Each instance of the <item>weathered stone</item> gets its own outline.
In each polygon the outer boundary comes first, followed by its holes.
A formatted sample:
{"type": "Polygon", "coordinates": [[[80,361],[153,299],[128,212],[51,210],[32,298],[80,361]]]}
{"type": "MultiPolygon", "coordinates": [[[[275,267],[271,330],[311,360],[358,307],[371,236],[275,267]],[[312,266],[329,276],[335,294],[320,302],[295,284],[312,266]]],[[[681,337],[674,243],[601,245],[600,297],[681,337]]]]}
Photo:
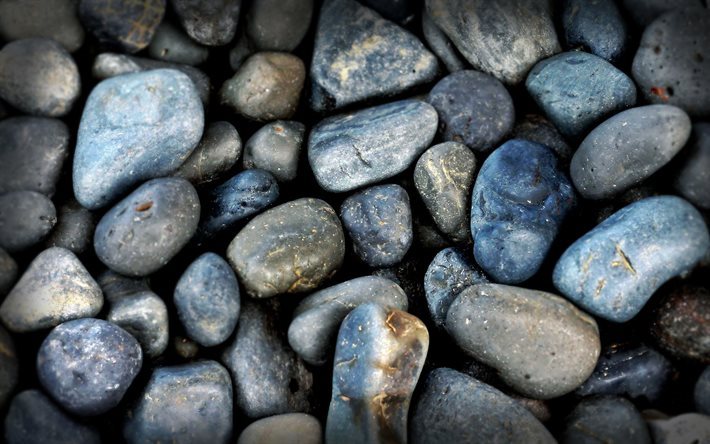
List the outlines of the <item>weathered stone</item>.
{"type": "Polygon", "coordinates": [[[246,143],[243,160],[244,169],[258,168],[268,171],[278,180],[282,182],[287,182],[296,179],[301,148],[305,137],[305,125],[299,122],[291,121],[277,121],[265,125],[256,132],[246,143]]]}
{"type": "Polygon", "coordinates": [[[199,144],[175,173],[175,176],[182,177],[196,185],[201,185],[213,182],[219,179],[234,167],[242,151],[242,144],[240,136],[232,124],[225,121],[220,121],[209,124],[206,128],[199,144]]]}
{"type": "Polygon", "coordinates": [[[110,308],[107,315],[107,320],[121,327],[136,338],[141,346],[144,356],[154,358],[163,354],[167,347],[169,339],[169,323],[167,307],[162,299],[156,294],[151,291],[139,291],[134,293],[110,297],[106,295],[110,302],[110,308]]]}
{"type": "Polygon", "coordinates": [[[128,0],[79,0],[79,15],[84,26],[103,44],[109,47],[120,49],[126,52],[134,53],[148,46],[165,13],[166,7],[166,0],[144,0],[140,1],[128,0]]]}

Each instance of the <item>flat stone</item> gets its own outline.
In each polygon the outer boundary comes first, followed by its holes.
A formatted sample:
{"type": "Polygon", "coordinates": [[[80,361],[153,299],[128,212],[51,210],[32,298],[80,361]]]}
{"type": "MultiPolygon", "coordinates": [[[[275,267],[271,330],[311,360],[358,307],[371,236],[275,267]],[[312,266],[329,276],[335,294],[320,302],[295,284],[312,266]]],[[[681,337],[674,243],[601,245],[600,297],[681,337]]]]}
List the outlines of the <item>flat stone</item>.
{"type": "Polygon", "coordinates": [[[92,239],[95,228],[95,216],[90,211],[83,207],[72,198],[59,207],[57,218],[58,222],[50,233],[45,242],[46,247],[61,247],[69,250],[76,254],[83,254],[92,244],[92,239]]]}
{"type": "Polygon", "coordinates": [[[80,48],[84,41],[84,31],[77,16],[77,2],[70,0],[30,0],[26,1],[5,1],[0,4],[0,36],[6,41],[10,41],[34,37],[40,37],[51,38],[64,46],[67,51],[73,52],[80,48]]]}
{"type": "Polygon", "coordinates": [[[14,191],[0,195],[0,247],[10,253],[19,252],[37,244],[48,234],[57,222],[56,210],[52,202],[45,195],[32,191],[14,191]]]}
{"type": "Polygon", "coordinates": [[[219,121],[208,124],[200,142],[192,153],[178,169],[174,176],[185,178],[195,185],[203,185],[219,180],[235,166],[242,151],[242,142],[239,134],[231,123],[224,121],[219,121]]]}
{"type": "Polygon", "coordinates": [[[379,442],[406,443],[408,428],[407,419],[411,398],[424,364],[429,345],[429,334],[424,324],[416,317],[403,311],[383,307],[376,303],[367,303],[356,308],[344,319],[339,332],[334,361],[332,393],[326,424],[325,437],[326,442],[370,443],[379,442]]]}
{"type": "Polygon", "coordinates": [[[68,412],[81,416],[93,416],[102,414],[117,406],[140,370],[142,363],[142,354],[140,346],[134,337],[121,328],[109,322],[97,319],[88,318],[66,322],[53,329],[41,344],[37,357],[37,372],[40,382],[46,391],[68,412]]]}
{"type": "Polygon", "coordinates": [[[696,383],[694,389],[694,398],[695,406],[697,411],[706,415],[710,415],[710,365],[703,370],[696,383]]]}
{"type": "Polygon", "coordinates": [[[636,102],[636,86],[629,77],[604,59],[591,54],[578,51],[572,51],[555,55],[538,63],[530,72],[526,81],[526,88],[535,101],[564,136],[572,138],[582,137],[592,128],[606,117],[633,106],[636,102]]]}
{"type": "Polygon", "coordinates": [[[204,123],[203,108],[192,81],[178,70],[161,69],[118,76],[102,81],[93,90],[87,100],[80,123],[73,166],[73,183],[76,199],[87,209],[97,209],[105,206],[145,180],[171,174],[186,160],[198,143],[202,135],[204,123]]]}
{"type": "Polygon", "coordinates": [[[190,183],[181,178],[160,178],[146,182],[108,211],[98,223],[94,238],[94,248],[98,257],[106,266],[119,273],[129,276],[146,276],[163,267],[187,244],[196,231],[200,215],[200,202],[196,191],[190,183]]]}
{"type": "Polygon", "coordinates": [[[233,267],[236,271],[241,283],[252,297],[264,298],[283,293],[300,293],[313,290],[330,277],[339,269],[343,261],[345,252],[345,240],[341,224],[334,210],[324,201],[312,198],[301,198],[275,207],[255,217],[242,229],[228,246],[227,257],[233,267]]]}
{"type": "Polygon", "coordinates": [[[302,444],[322,444],[322,428],[320,423],[316,417],[302,413],[291,413],[268,417],[255,421],[244,429],[237,440],[237,444],[266,444],[279,443],[302,444]]]}
{"type": "Polygon", "coordinates": [[[710,209],[710,187],[706,187],[710,180],[710,123],[697,122],[693,126],[693,131],[691,139],[682,152],[685,156],[679,169],[674,184],[676,190],[684,197],[695,205],[703,209],[710,209]]]}
{"type": "Polygon", "coordinates": [[[330,360],[333,354],[338,330],[343,320],[352,310],[365,303],[374,302],[386,307],[406,311],[408,307],[407,296],[399,285],[386,278],[374,276],[362,276],[315,292],[303,299],[295,309],[293,319],[288,329],[288,340],[290,345],[303,360],[312,365],[323,365],[330,360]]]}
{"type": "Polygon", "coordinates": [[[472,193],[471,222],[471,232],[474,242],[473,250],[476,261],[494,281],[502,283],[521,283],[537,273],[554,241],[563,222],[576,204],[576,198],[572,184],[559,166],[555,154],[547,147],[530,141],[513,139],[506,142],[492,153],[483,164],[478,174],[472,193]]]}
{"type": "Polygon", "coordinates": [[[645,28],[659,16],[669,11],[677,9],[681,9],[689,7],[701,7],[701,1],[697,0],[622,0],[620,3],[634,23],[640,28],[645,28]]]}
{"type": "Polygon", "coordinates": [[[506,442],[547,443],[551,444],[557,442],[543,425],[524,407],[515,400],[493,387],[465,374],[446,368],[437,368],[430,373],[424,382],[413,410],[410,429],[410,441],[414,444],[425,444],[477,442],[502,443],[506,442]]]}
{"type": "Polygon", "coordinates": [[[493,3],[483,0],[426,0],[426,9],[431,18],[456,46],[461,53],[475,69],[485,72],[508,84],[520,83],[532,66],[540,60],[560,51],[552,16],[551,3],[546,0],[535,0],[522,3],[516,0],[504,0],[493,3]]]}
{"type": "Polygon", "coordinates": [[[15,283],[18,275],[18,267],[15,261],[4,249],[0,248],[0,296],[5,296],[15,283]]]}
{"type": "Polygon", "coordinates": [[[132,408],[124,425],[124,437],[128,443],[167,442],[178,444],[187,443],[217,443],[221,444],[230,442],[233,428],[233,405],[232,384],[227,370],[217,362],[208,360],[181,365],[155,368],[137,404],[132,408]]]}
{"type": "Polygon", "coordinates": [[[168,311],[164,301],[156,294],[151,291],[139,291],[134,293],[120,296],[107,297],[110,301],[110,308],[107,314],[107,320],[119,326],[135,337],[141,346],[144,356],[150,358],[155,358],[163,354],[167,347],[169,340],[169,324],[168,311]]]}
{"type": "Polygon", "coordinates": [[[564,139],[555,126],[544,117],[537,114],[527,114],[518,120],[509,137],[512,139],[524,139],[544,145],[553,150],[558,157],[561,163],[567,165],[573,154],[573,150],[564,139]]]}
{"type": "Polygon", "coordinates": [[[321,9],[316,33],[314,51],[310,69],[311,87],[311,109],[320,112],[329,111],[370,99],[392,96],[433,80],[438,72],[438,61],[415,36],[391,22],[381,17],[378,13],[354,0],[331,0],[324,3],[321,9]]]}
{"type": "Polygon", "coordinates": [[[255,132],[246,143],[243,160],[244,169],[258,168],[268,171],[280,182],[292,181],[297,177],[300,154],[305,137],[305,125],[295,121],[275,121],[265,125],[255,132]]]}
{"type": "MultiPolygon", "coordinates": [[[[97,38],[100,43],[108,47],[118,49],[125,52],[134,53],[148,46],[166,11],[166,0],[146,0],[138,2],[131,0],[80,0],[79,5],[79,15],[82,23],[87,30],[97,38]]],[[[173,4],[178,2],[172,1],[173,4]]]]}
{"type": "Polygon", "coordinates": [[[538,399],[551,399],[570,392],[582,384],[592,373],[600,353],[600,340],[597,324],[592,318],[561,297],[550,293],[496,284],[477,284],[462,291],[449,308],[445,328],[465,353],[497,370],[502,380],[522,395],[538,399]]]}
{"type": "Polygon", "coordinates": [[[648,424],[654,444],[698,443],[705,443],[710,441],[710,416],[695,413],[686,413],[667,419],[657,419],[648,421],[648,424]]]}
{"type": "Polygon", "coordinates": [[[593,2],[587,2],[583,0],[565,0],[562,20],[564,31],[564,38],[568,49],[581,48],[610,62],[615,63],[625,54],[628,38],[628,32],[626,24],[614,0],[600,0],[593,2]]]}
{"type": "Polygon", "coordinates": [[[422,12],[422,33],[425,40],[431,50],[441,61],[449,72],[455,72],[466,68],[467,64],[454,45],[446,35],[434,22],[426,11],[426,8],[422,12]]]}
{"type": "Polygon", "coordinates": [[[211,46],[219,46],[228,44],[234,37],[239,19],[239,14],[241,6],[241,0],[171,0],[171,4],[181,24],[189,36],[200,44],[211,46]]]}
{"type": "Polygon", "coordinates": [[[392,177],[406,170],[430,144],[436,132],[438,120],[436,110],[425,102],[414,100],[403,100],[325,119],[320,122],[311,130],[308,146],[308,158],[315,177],[321,187],[330,192],[341,192],[348,191],[392,177]]]}
{"type": "Polygon", "coordinates": [[[596,444],[601,442],[639,444],[651,444],[651,439],[644,419],[631,402],[621,397],[599,397],[597,398],[586,398],[576,405],[565,421],[564,431],[560,442],[572,444],[596,444]]]}
{"type": "Polygon", "coordinates": [[[257,0],[252,2],[251,7],[247,15],[246,26],[246,34],[254,47],[259,50],[291,52],[298,47],[310,27],[313,10],[313,0],[257,0]]]}
{"type": "Polygon", "coordinates": [[[18,381],[19,369],[19,362],[13,342],[12,338],[4,328],[0,325],[0,408],[4,408],[11,395],[15,390],[18,381]]]}
{"type": "Polygon", "coordinates": [[[701,260],[710,247],[710,239],[707,228],[700,213],[686,201],[673,195],[644,198],[621,209],[572,244],[561,256],[554,269],[553,278],[555,287],[575,304],[600,317],[615,322],[626,322],[637,314],[656,290],[665,282],[690,270],[701,260]]]}
{"type": "Polygon", "coordinates": [[[199,44],[193,40],[180,29],[164,20],[156,30],[148,49],[151,58],[168,62],[190,65],[199,65],[207,60],[209,53],[209,49],[199,44]]]}

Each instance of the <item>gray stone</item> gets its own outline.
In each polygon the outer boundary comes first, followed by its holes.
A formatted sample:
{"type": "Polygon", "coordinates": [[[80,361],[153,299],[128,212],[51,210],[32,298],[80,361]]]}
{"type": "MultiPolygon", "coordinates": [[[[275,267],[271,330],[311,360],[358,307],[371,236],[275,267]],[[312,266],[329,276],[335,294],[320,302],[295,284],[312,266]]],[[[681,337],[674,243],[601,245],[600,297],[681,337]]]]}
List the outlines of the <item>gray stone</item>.
{"type": "Polygon", "coordinates": [[[156,294],[151,291],[140,291],[135,293],[118,296],[108,297],[110,304],[110,308],[107,314],[107,320],[119,326],[135,337],[141,346],[144,356],[154,358],[163,354],[167,347],[169,340],[169,323],[167,307],[162,299],[156,294]]]}
{"type": "Polygon", "coordinates": [[[693,443],[704,444],[710,442],[710,416],[693,413],[686,413],[667,419],[659,419],[649,420],[648,424],[654,444],[670,444],[693,443]]]}
{"type": "Polygon", "coordinates": [[[254,0],[247,15],[246,26],[246,34],[255,48],[259,50],[280,51],[291,52],[301,43],[309,28],[313,11],[313,0],[254,0]]]}
{"type": "Polygon", "coordinates": [[[206,128],[201,140],[190,156],[175,172],[175,176],[184,178],[196,185],[201,185],[213,182],[221,178],[235,166],[242,151],[242,141],[237,131],[231,123],[224,121],[210,123],[206,128]]]}
{"type": "Polygon", "coordinates": [[[288,414],[276,415],[258,420],[249,425],[243,430],[238,439],[237,444],[271,444],[275,443],[288,444],[322,444],[322,428],[320,423],[316,417],[302,413],[290,413],[288,414]]]}
{"type": "Polygon", "coordinates": [[[598,0],[594,1],[578,0],[565,0],[562,21],[565,41],[568,48],[581,48],[610,62],[614,63],[620,61],[626,49],[628,38],[628,32],[626,24],[614,0],[598,0]]]}
{"type": "Polygon", "coordinates": [[[601,442],[605,443],[651,444],[651,439],[644,419],[632,403],[623,397],[588,397],[579,402],[566,419],[560,442],[564,444],[596,444],[601,442]]]}
{"type": "Polygon", "coordinates": [[[199,43],[210,46],[221,46],[229,43],[234,37],[239,19],[241,0],[171,0],[172,7],[184,29],[190,37],[199,43]]]}
{"type": "Polygon", "coordinates": [[[11,0],[0,2],[0,36],[6,41],[10,41],[34,37],[44,37],[53,39],[63,45],[69,52],[73,52],[80,48],[84,41],[84,31],[77,17],[77,2],[72,0],[11,0]]]}
{"type": "Polygon", "coordinates": [[[57,222],[55,206],[45,195],[32,191],[14,191],[0,195],[0,247],[11,253],[18,252],[35,245],[45,238],[57,222]]]}
{"type": "Polygon", "coordinates": [[[148,278],[137,278],[127,277],[107,269],[98,276],[97,281],[104,295],[109,302],[119,301],[123,296],[129,296],[136,293],[151,291],[148,278]]]}
{"type": "Polygon", "coordinates": [[[4,328],[0,325],[0,408],[4,408],[10,396],[14,391],[18,381],[18,372],[19,366],[18,357],[16,353],[12,338],[4,328]]]}
{"type": "Polygon", "coordinates": [[[84,26],[103,46],[118,49],[124,52],[134,53],[148,46],[166,11],[166,0],[79,0],[79,15],[84,26]]]}
{"type": "Polygon", "coordinates": [[[244,169],[257,168],[268,171],[278,180],[282,182],[289,182],[297,177],[300,153],[305,137],[305,125],[295,121],[275,121],[260,128],[246,143],[243,160],[244,169]]]}
{"type": "Polygon", "coordinates": [[[168,62],[190,65],[199,65],[207,60],[209,53],[209,49],[197,43],[188,36],[180,29],[165,20],[156,30],[153,38],[148,48],[148,52],[152,58],[168,62]]]}
{"type": "Polygon", "coordinates": [[[676,190],[693,204],[703,209],[710,209],[710,187],[707,186],[710,181],[710,123],[700,122],[693,125],[693,131],[691,141],[681,154],[686,154],[678,171],[674,185],[676,190]]]}
{"type": "Polygon", "coordinates": [[[694,387],[694,398],[695,406],[697,411],[706,415],[710,415],[710,366],[707,366],[700,375],[694,387]]]}
{"type": "Polygon", "coordinates": [[[5,296],[15,283],[18,275],[18,266],[14,259],[4,249],[0,248],[0,296],[5,296]]]}
{"type": "Polygon", "coordinates": [[[73,199],[71,199],[59,207],[58,217],[58,221],[45,242],[46,247],[61,247],[69,250],[76,254],[83,254],[91,245],[95,227],[95,218],[93,214],[73,199]]]}
{"type": "Polygon", "coordinates": [[[443,63],[449,72],[455,72],[466,68],[466,63],[452,42],[446,35],[434,22],[426,11],[426,8],[422,12],[422,31],[425,41],[431,49],[443,63]]]}

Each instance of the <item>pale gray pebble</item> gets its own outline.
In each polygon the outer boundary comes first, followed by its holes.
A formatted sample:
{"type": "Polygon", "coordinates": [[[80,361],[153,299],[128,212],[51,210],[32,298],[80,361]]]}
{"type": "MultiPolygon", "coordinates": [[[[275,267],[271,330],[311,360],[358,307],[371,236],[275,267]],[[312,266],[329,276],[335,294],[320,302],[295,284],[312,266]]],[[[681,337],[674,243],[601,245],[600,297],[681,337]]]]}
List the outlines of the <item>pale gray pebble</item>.
{"type": "Polygon", "coordinates": [[[80,48],[84,41],[85,34],[77,15],[77,0],[13,0],[0,2],[0,36],[6,41],[10,41],[34,37],[44,37],[53,39],[63,45],[68,52],[73,52],[80,48]]]}
{"type": "Polygon", "coordinates": [[[201,185],[211,183],[221,178],[234,167],[242,151],[242,142],[239,134],[231,123],[224,121],[218,121],[210,124],[206,127],[201,140],[190,156],[178,169],[174,175],[186,179],[196,185],[201,185]]]}
{"type": "Polygon", "coordinates": [[[12,338],[6,330],[0,324],[0,408],[4,408],[10,396],[14,391],[18,381],[18,376],[19,362],[13,342],[12,338]]]}
{"type": "Polygon", "coordinates": [[[45,245],[48,247],[60,247],[65,248],[77,254],[82,254],[91,246],[93,234],[95,229],[95,218],[94,214],[73,199],[71,199],[59,207],[58,218],[57,223],[46,240],[45,245]]]}
{"type": "Polygon", "coordinates": [[[170,0],[173,8],[181,24],[189,36],[200,44],[211,46],[218,46],[225,45],[231,42],[236,32],[242,0],[170,0]]]}
{"type": "Polygon", "coordinates": [[[15,283],[18,275],[18,265],[10,254],[2,248],[0,248],[0,297],[6,295],[15,283]]]}
{"type": "Polygon", "coordinates": [[[309,28],[313,11],[313,0],[254,0],[247,15],[246,26],[246,33],[253,45],[259,50],[282,51],[289,52],[294,50],[301,42],[309,28]]]}
{"type": "Polygon", "coordinates": [[[689,7],[702,7],[702,0],[622,0],[621,3],[628,15],[637,26],[644,28],[661,15],[669,11],[677,9],[683,9],[689,7]]]}
{"type": "Polygon", "coordinates": [[[151,291],[141,291],[136,293],[110,298],[107,320],[123,328],[137,339],[141,346],[144,356],[154,358],[163,354],[167,347],[169,339],[169,322],[167,308],[164,301],[156,294],[151,291]]]}
{"type": "Polygon", "coordinates": [[[681,153],[681,156],[687,153],[686,157],[683,157],[682,164],[678,170],[674,186],[684,197],[697,206],[703,209],[710,209],[710,165],[710,123],[702,122],[698,122],[693,125],[693,132],[691,141],[681,153]]]}
{"type": "Polygon", "coordinates": [[[426,8],[422,12],[422,30],[424,38],[432,51],[436,54],[446,67],[450,73],[465,69],[467,64],[454,45],[444,32],[442,32],[426,11],[426,8]]]}
{"type": "Polygon", "coordinates": [[[237,440],[237,444],[321,444],[323,431],[320,423],[317,418],[311,415],[302,413],[287,413],[289,414],[276,415],[261,419],[254,422],[244,429],[237,440]]]}
{"type": "Polygon", "coordinates": [[[686,413],[667,419],[653,419],[647,421],[648,425],[654,444],[673,444],[692,443],[705,444],[710,442],[710,416],[694,413],[686,413]]]}
{"type": "Polygon", "coordinates": [[[37,244],[46,237],[57,222],[56,210],[51,200],[44,195],[34,191],[13,191],[0,195],[0,247],[11,253],[22,251],[37,244]]]}
{"type": "Polygon", "coordinates": [[[148,52],[151,58],[168,62],[190,65],[199,65],[207,60],[209,53],[209,49],[199,44],[185,34],[182,30],[168,22],[164,21],[157,29],[148,48],[148,52]]]}
{"type": "Polygon", "coordinates": [[[651,444],[651,438],[644,419],[633,403],[622,397],[606,396],[602,397],[589,397],[584,399],[576,405],[566,419],[560,442],[564,444],[596,444],[600,443],[651,444]]]}
{"type": "Polygon", "coordinates": [[[245,169],[257,168],[269,171],[278,181],[285,182],[291,181],[297,177],[300,153],[305,137],[305,125],[295,121],[283,121],[279,120],[265,125],[252,135],[245,145],[243,164],[245,169]]]}

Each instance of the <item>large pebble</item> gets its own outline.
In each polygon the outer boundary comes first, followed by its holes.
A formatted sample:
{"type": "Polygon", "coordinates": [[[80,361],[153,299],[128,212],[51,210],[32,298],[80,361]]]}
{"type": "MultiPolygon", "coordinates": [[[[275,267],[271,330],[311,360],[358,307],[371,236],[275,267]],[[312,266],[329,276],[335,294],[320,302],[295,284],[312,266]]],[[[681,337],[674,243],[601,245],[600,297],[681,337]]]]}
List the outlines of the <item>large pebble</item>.
{"type": "Polygon", "coordinates": [[[0,248],[0,296],[5,296],[15,283],[18,275],[18,266],[15,260],[4,249],[0,248]]]}
{"type": "Polygon", "coordinates": [[[4,408],[10,396],[14,391],[18,381],[19,369],[19,362],[13,342],[12,338],[4,328],[0,325],[0,408],[4,408]]]}
{"type": "Polygon", "coordinates": [[[196,147],[202,135],[204,123],[203,108],[192,81],[185,75],[175,70],[161,69],[118,76],[102,81],[93,90],[87,100],[80,123],[73,168],[73,183],[76,199],[88,209],[97,209],[110,203],[144,180],[168,175],[177,169],[196,147]]]}
{"type": "Polygon", "coordinates": [[[430,48],[443,63],[449,72],[455,72],[466,68],[466,63],[452,42],[446,35],[434,22],[425,9],[422,13],[422,20],[421,24],[423,37],[430,48]]]}
{"type": "Polygon", "coordinates": [[[288,414],[276,415],[258,420],[251,424],[243,430],[238,439],[237,444],[271,444],[275,443],[288,444],[322,444],[322,428],[320,423],[316,417],[302,413],[290,413],[288,414]]]}
{"type": "Polygon", "coordinates": [[[710,181],[710,123],[700,122],[693,125],[693,134],[690,142],[682,154],[686,154],[679,169],[674,185],[676,190],[680,192],[684,197],[697,206],[703,209],[710,209],[710,187],[707,186],[710,181]]]}
{"type": "Polygon", "coordinates": [[[653,293],[665,282],[692,269],[703,257],[710,247],[710,239],[707,228],[700,213],[686,201],[674,196],[658,196],[643,199],[622,208],[575,242],[561,256],[554,269],[553,280],[557,289],[574,302],[597,316],[616,322],[624,322],[634,317],[646,303],[653,293]]]}
{"type": "Polygon", "coordinates": [[[550,148],[533,142],[513,139],[507,142],[493,152],[482,165],[472,192],[471,223],[471,232],[474,242],[474,257],[483,270],[497,282],[506,283],[520,283],[532,277],[540,268],[559,231],[561,225],[576,203],[574,190],[569,180],[559,167],[557,158],[550,148]]]}
{"type": "Polygon", "coordinates": [[[44,388],[65,410],[80,416],[92,416],[104,413],[115,407],[121,400],[141,368],[142,362],[142,353],[138,341],[123,329],[109,322],[97,319],[88,318],[70,321],[62,324],[52,330],[41,345],[37,357],[37,372],[40,382],[44,388]]]}
{"type": "Polygon", "coordinates": [[[197,228],[200,215],[200,202],[196,191],[190,183],[181,178],[161,178],[150,180],[142,185],[108,211],[98,223],[94,238],[94,246],[97,256],[106,266],[119,273],[129,276],[145,276],[156,271],[168,263],[187,243],[191,239],[197,228]]]}
{"type": "Polygon", "coordinates": [[[410,441],[415,444],[468,443],[540,443],[551,444],[557,442],[543,425],[524,407],[515,400],[493,387],[465,374],[446,368],[439,368],[432,371],[425,380],[413,410],[410,429],[410,441]]]}
{"type": "Polygon", "coordinates": [[[632,444],[651,444],[651,439],[645,421],[639,412],[631,402],[621,397],[591,397],[583,400],[574,408],[566,419],[561,442],[567,444],[627,443],[632,444]]]}
{"type": "Polygon", "coordinates": [[[348,191],[392,177],[406,170],[430,144],[436,132],[438,120],[437,111],[431,106],[419,100],[403,100],[325,119],[316,125],[310,133],[308,147],[308,156],[311,167],[318,183],[325,191],[336,192],[348,191]]]}
{"type": "Polygon", "coordinates": [[[236,32],[242,0],[170,0],[173,8],[181,24],[189,36],[200,44],[211,46],[219,46],[227,44],[233,39],[236,32]]]}
{"type": "Polygon", "coordinates": [[[246,28],[246,34],[254,47],[259,50],[282,51],[290,52],[300,45],[309,28],[313,11],[313,0],[254,0],[247,15],[246,28]]]}
{"type": "Polygon", "coordinates": [[[424,324],[414,316],[402,311],[384,307],[375,303],[367,303],[356,308],[345,318],[340,329],[334,359],[332,395],[328,412],[325,435],[327,442],[369,443],[380,442],[407,443],[407,419],[411,397],[422,370],[429,346],[429,334],[424,324]]]}
{"type": "Polygon", "coordinates": [[[294,312],[294,317],[288,329],[288,339],[291,346],[307,363],[314,365],[323,365],[332,357],[335,341],[341,322],[352,310],[365,303],[375,302],[383,306],[405,311],[408,307],[407,296],[400,286],[388,279],[376,276],[366,276],[346,281],[313,293],[301,301],[294,312]]]}
{"type": "Polygon", "coordinates": [[[297,177],[300,153],[305,137],[305,125],[295,121],[277,121],[265,125],[252,135],[245,145],[243,164],[245,169],[258,168],[270,172],[279,182],[289,182],[297,177]]]}
{"type": "Polygon", "coordinates": [[[0,247],[11,253],[24,250],[36,244],[46,237],[57,222],[56,210],[52,202],[44,195],[34,191],[14,191],[0,195],[0,247]]]}
{"type": "Polygon", "coordinates": [[[0,2],[0,36],[6,41],[35,37],[43,37],[50,38],[62,44],[67,51],[73,52],[80,48],[84,41],[84,31],[77,17],[77,2],[73,0],[12,0],[0,2]]]}
{"type": "Polygon", "coordinates": [[[175,171],[175,176],[182,177],[197,185],[201,185],[213,182],[220,178],[234,167],[242,151],[242,142],[239,134],[231,123],[224,121],[219,121],[210,124],[206,127],[201,141],[184,163],[175,171]]]}
{"type": "Polygon", "coordinates": [[[169,339],[169,321],[167,307],[161,297],[151,291],[139,291],[134,293],[117,296],[105,295],[109,301],[110,308],[107,314],[107,320],[123,328],[137,339],[143,351],[144,357],[155,358],[163,354],[167,347],[169,339]]]}
{"type": "Polygon", "coordinates": [[[73,199],[71,199],[63,204],[59,209],[57,218],[59,219],[57,223],[46,240],[45,245],[48,247],[61,247],[69,250],[76,254],[83,254],[91,245],[93,236],[95,229],[95,216],[90,211],[83,207],[73,199]]]}
{"type": "Polygon", "coordinates": [[[694,389],[694,399],[696,410],[701,413],[708,415],[710,415],[710,365],[703,370],[696,383],[694,389]]]}
{"type": "Polygon", "coordinates": [[[567,48],[581,48],[610,62],[617,62],[625,52],[628,36],[627,28],[623,18],[614,0],[598,0],[594,1],[576,0],[565,0],[564,5],[563,16],[562,20],[567,48]]]}
{"type": "Polygon", "coordinates": [[[648,421],[648,424],[654,444],[670,444],[693,443],[704,444],[710,442],[710,416],[693,413],[686,413],[667,419],[656,419],[648,421]]]}
{"type": "Polygon", "coordinates": [[[88,31],[96,37],[100,43],[108,47],[122,50],[130,53],[134,53],[148,46],[165,13],[166,7],[166,0],[144,0],[140,1],[128,0],[79,0],[79,13],[82,23],[88,31]]]}
{"type": "Polygon", "coordinates": [[[259,298],[271,297],[283,293],[293,293],[310,291],[316,288],[339,269],[344,259],[345,243],[343,230],[335,211],[324,201],[312,198],[302,198],[278,206],[259,215],[250,221],[237,235],[229,245],[227,255],[242,284],[251,296],[259,298]]]}
{"type": "Polygon", "coordinates": [[[175,26],[169,23],[164,21],[156,30],[153,38],[148,48],[148,52],[152,58],[168,62],[192,65],[198,65],[204,62],[209,55],[209,49],[197,43],[175,26]]]}
{"type": "Polygon", "coordinates": [[[446,328],[455,341],[467,354],[496,369],[503,380],[521,394],[538,399],[549,399],[563,395],[577,388],[591,375],[600,353],[600,340],[597,324],[592,318],[559,296],[545,292],[495,284],[477,284],[463,291],[449,308],[446,323],[446,328]]]}

